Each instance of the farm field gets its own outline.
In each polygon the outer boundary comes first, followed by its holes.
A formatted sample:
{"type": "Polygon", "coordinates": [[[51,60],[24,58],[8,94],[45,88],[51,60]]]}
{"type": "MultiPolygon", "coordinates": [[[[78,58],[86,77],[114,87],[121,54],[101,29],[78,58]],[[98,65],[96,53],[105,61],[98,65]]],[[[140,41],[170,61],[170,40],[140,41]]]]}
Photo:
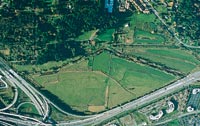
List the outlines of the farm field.
{"type": "Polygon", "coordinates": [[[127,92],[116,83],[113,79],[109,79],[108,76],[103,73],[99,71],[90,71],[88,68],[88,63],[89,62],[85,61],[80,62],[80,63],[63,67],[59,72],[55,74],[39,76],[35,75],[31,76],[35,79],[35,81],[53,94],[57,96],[67,104],[71,106],[74,109],[81,111],[85,111],[89,110],[95,112],[102,111],[106,108],[114,107],[115,106],[133,98],[133,95],[128,92],[127,92]],[[107,94],[109,98],[106,98],[106,88],[108,88],[107,94]],[[123,97],[119,98],[123,93],[123,97]]]}
{"type": "Polygon", "coordinates": [[[95,58],[98,58],[97,59],[102,56],[107,56],[104,58],[101,59],[104,61],[101,61],[105,63],[104,67],[108,68],[106,69],[101,66],[101,63],[96,62],[93,63],[93,69],[96,70],[100,70],[105,73],[112,78],[121,85],[124,89],[133,94],[134,97],[132,98],[136,98],[145,94],[149,92],[159,88],[163,86],[176,78],[176,77],[173,76],[158,70],[151,68],[147,66],[142,65],[131,62],[129,62],[120,58],[113,56],[108,61],[106,57],[108,57],[105,53],[102,53],[102,54],[95,57],[94,60],[95,61],[95,58]]]}
{"type": "Polygon", "coordinates": [[[34,79],[49,91],[60,98],[62,100],[73,108],[75,108],[78,110],[83,111],[87,110],[88,105],[104,105],[104,97],[105,93],[106,83],[105,84],[106,77],[97,73],[91,72],[79,72],[73,71],[75,72],[60,72],[56,74],[50,75],[34,77],[36,78],[34,79]]]}
{"type": "Polygon", "coordinates": [[[104,52],[99,55],[95,56],[92,64],[92,68],[95,70],[100,71],[107,73],[109,73],[110,60],[111,56],[111,55],[105,52],[104,52]]]}
{"type": "Polygon", "coordinates": [[[176,69],[181,72],[186,73],[190,72],[191,71],[197,67],[200,63],[191,53],[191,52],[183,50],[177,49],[170,49],[164,48],[160,49],[156,48],[142,48],[138,49],[133,49],[132,52],[130,52],[128,53],[137,56],[139,56],[150,60],[156,62],[163,64],[171,68],[176,69]]]}
{"type": "Polygon", "coordinates": [[[32,76],[36,82],[49,91],[53,94],[57,96],[63,101],[74,109],[81,111],[91,111],[96,112],[105,110],[107,108],[111,108],[124,103],[150,92],[161,87],[175,79],[176,77],[158,70],[145,66],[131,62],[127,61],[112,55],[106,52],[104,52],[92,58],[89,59],[93,61],[84,60],[76,64],[71,64],[63,67],[58,73],[47,75],[41,75],[43,76],[35,75],[32,76]],[[92,66],[88,67],[88,62],[91,62],[92,66]],[[92,67],[92,70],[89,68],[92,67]]]}

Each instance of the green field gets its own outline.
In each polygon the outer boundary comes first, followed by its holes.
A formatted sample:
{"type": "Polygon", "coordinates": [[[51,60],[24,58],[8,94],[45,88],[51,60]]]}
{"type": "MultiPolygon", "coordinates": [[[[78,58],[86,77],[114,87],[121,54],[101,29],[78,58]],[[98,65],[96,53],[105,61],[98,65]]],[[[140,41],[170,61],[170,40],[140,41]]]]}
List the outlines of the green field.
{"type": "Polygon", "coordinates": [[[107,73],[110,77],[115,79],[118,83],[119,82],[121,86],[132,93],[134,97],[132,98],[138,98],[136,97],[141,96],[151,91],[161,87],[173,80],[176,78],[173,76],[147,66],[142,65],[131,62],[129,62],[120,58],[113,56],[111,60],[109,59],[108,61],[109,54],[102,53],[102,54],[94,58],[95,60],[95,58],[100,60],[100,56],[102,59],[103,64],[99,62],[94,62],[93,67],[94,70],[100,70],[107,73]],[[109,67],[111,67],[109,72],[109,67]]]}
{"type": "Polygon", "coordinates": [[[74,108],[81,111],[87,110],[88,105],[104,105],[104,100],[105,94],[106,82],[105,84],[106,77],[100,74],[92,72],[78,72],[74,71],[76,72],[60,72],[56,74],[51,75],[41,76],[35,77],[35,80],[43,86],[49,91],[74,108]]]}
{"type": "Polygon", "coordinates": [[[101,71],[107,73],[109,73],[110,59],[111,58],[110,54],[109,54],[105,52],[104,52],[99,55],[95,56],[94,60],[93,61],[93,69],[96,70],[101,71]]]}
{"type": "Polygon", "coordinates": [[[104,31],[99,34],[98,33],[97,40],[104,41],[112,41],[113,39],[113,34],[115,31],[115,29],[108,29],[104,31]]]}
{"type": "Polygon", "coordinates": [[[38,84],[39,84],[49,91],[57,96],[67,104],[71,106],[73,108],[80,111],[87,111],[89,105],[90,106],[104,106],[105,102],[105,96],[106,88],[108,85],[109,89],[108,93],[109,97],[108,101],[108,107],[113,107],[117,105],[132,99],[133,98],[132,94],[131,94],[127,92],[116,83],[113,79],[109,79],[107,75],[103,74],[102,72],[94,71],[89,71],[88,66],[87,67],[88,63],[87,61],[83,61],[77,64],[73,64],[63,67],[58,73],[49,75],[40,76],[34,75],[32,76],[38,84]],[[123,93],[123,97],[121,96],[123,93]]]}
{"type": "Polygon", "coordinates": [[[135,49],[131,52],[129,53],[131,54],[145,58],[155,62],[161,63],[171,68],[178,69],[176,70],[180,71],[184,73],[188,73],[189,72],[198,66],[200,62],[191,54],[191,52],[183,50],[177,49],[169,49],[165,48],[161,49],[155,48],[141,48],[139,49],[135,49]]]}
{"type": "Polygon", "coordinates": [[[165,42],[165,40],[162,36],[157,34],[153,34],[149,32],[141,30],[136,30],[135,33],[134,37],[136,38],[134,39],[136,43],[152,43],[157,44],[165,42]]]}
{"type": "Polygon", "coordinates": [[[114,81],[113,82],[110,78],[108,82],[109,86],[109,94],[108,107],[111,108],[121,104],[130,100],[134,98],[134,95],[130,93],[125,90],[118,84],[114,81]]]}
{"type": "MultiPolygon", "coordinates": [[[[68,65],[62,68],[59,73],[48,75],[38,76],[34,75],[33,77],[37,83],[38,83],[46,89],[57,96],[62,100],[73,108],[80,111],[87,111],[89,106],[104,106],[110,108],[116,106],[133,99],[143,95],[151,91],[163,86],[176,78],[173,76],[152,68],[127,61],[117,57],[113,56],[106,52],[104,52],[99,55],[95,56],[92,65],[94,71],[91,71],[88,66],[88,61],[83,61],[77,64],[68,65]],[[107,95],[108,99],[105,99],[107,95]],[[108,91],[106,92],[107,87],[108,91]]],[[[92,60],[92,58],[89,59],[92,60]]]]}

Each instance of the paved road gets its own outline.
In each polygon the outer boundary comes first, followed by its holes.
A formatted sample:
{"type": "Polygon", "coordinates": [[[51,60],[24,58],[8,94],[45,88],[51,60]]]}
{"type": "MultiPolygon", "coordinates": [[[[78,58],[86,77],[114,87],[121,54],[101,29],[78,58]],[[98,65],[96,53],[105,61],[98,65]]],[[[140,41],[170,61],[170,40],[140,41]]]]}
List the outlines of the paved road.
{"type": "Polygon", "coordinates": [[[6,64],[2,58],[0,58],[0,70],[1,72],[4,76],[10,83],[15,85],[21,89],[31,100],[34,104],[40,115],[44,116],[43,120],[44,120],[48,117],[49,111],[49,107],[45,99],[42,99],[44,98],[38,95],[38,94],[33,91],[31,85],[29,84],[22,78],[16,73],[6,64]]]}
{"type": "Polygon", "coordinates": [[[50,124],[46,124],[38,120],[33,118],[20,115],[8,113],[2,112],[0,112],[0,120],[3,121],[4,121],[20,125],[31,126],[38,126],[36,125],[41,126],[50,126],[50,124]]]}
{"type": "Polygon", "coordinates": [[[1,74],[0,77],[0,83],[1,81],[4,85],[0,87],[0,89],[7,89],[8,88],[8,84],[3,80],[1,74]]]}
{"type": "MultiPolygon", "coordinates": [[[[11,84],[14,88],[14,97],[12,102],[4,108],[0,109],[0,112],[3,111],[7,110],[13,106],[17,101],[18,97],[18,93],[17,86],[15,84],[11,83],[11,84]]],[[[8,87],[7,81],[6,83],[2,78],[2,75],[0,78],[0,82],[1,80],[6,86],[7,89],[8,87]]],[[[1,67],[0,70],[1,72],[1,67]]]]}

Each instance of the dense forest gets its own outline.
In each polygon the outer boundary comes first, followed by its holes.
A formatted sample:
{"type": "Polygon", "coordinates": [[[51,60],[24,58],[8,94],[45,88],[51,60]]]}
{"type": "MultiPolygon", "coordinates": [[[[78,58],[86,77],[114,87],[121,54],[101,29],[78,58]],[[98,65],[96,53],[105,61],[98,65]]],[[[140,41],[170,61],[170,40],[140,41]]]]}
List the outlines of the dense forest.
{"type": "Polygon", "coordinates": [[[119,23],[115,13],[109,14],[104,8],[104,1],[88,0],[20,0],[20,2],[17,0],[10,0],[8,3],[1,2],[0,15],[0,38],[2,38],[0,46],[8,47],[10,50],[10,55],[8,56],[8,60],[13,61],[17,61],[21,64],[36,63],[43,63],[48,61],[61,60],[79,55],[84,55],[85,53],[80,42],[75,42],[73,38],[83,33],[83,32],[95,29],[102,29],[112,27],[119,23]]]}
{"type": "MultiPolygon", "coordinates": [[[[177,25],[178,32],[183,36],[187,38],[188,37],[194,41],[194,40],[199,41],[200,39],[200,0],[183,0],[178,7],[176,14],[176,18],[175,18],[177,25]]],[[[200,41],[198,44],[200,45],[200,41]]]]}

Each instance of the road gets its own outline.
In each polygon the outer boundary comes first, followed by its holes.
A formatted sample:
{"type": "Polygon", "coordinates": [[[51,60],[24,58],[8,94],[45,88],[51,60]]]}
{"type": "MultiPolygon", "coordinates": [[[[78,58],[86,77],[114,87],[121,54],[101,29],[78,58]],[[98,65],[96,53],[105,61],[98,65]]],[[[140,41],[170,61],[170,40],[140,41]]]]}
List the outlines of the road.
{"type": "Polygon", "coordinates": [[[49,126],[52,124],[46,124],[38,120],[33,118],[20,115],[7,113],[3,112],[0,112],[0,120],[3,121],[12,123],[20,125],[29,126],[38,126],[36,125],[41,126],[49,126]]]}
{"type": "Polygon", "coordinates": [[[6,64],[2,58],[0,58],[0,70],[1,72],[8,81],[12,84],[17,86],[18,87],[29,97],[36,107],[37,111],[38,109],[39,114],[43,116],[44,117],[43,120],[44,120],[48,117],[49,111],[49,106],[44,98],[33,91],[32,86],[29,84],[15,72],[6,64]]]}
{"type": "Polygon", "coordinates": [[[7,89],[8,88],[8,84],[3,80],[1,74],[0,76],[0,83],[1,81],[4,85],[3,86],[1,85],[0,89],[7,89]]]}
{"type": "MultiPolygon", "coordinates": [[[[3,111],[7,110],[10,108],[17,102],[17,99],[18,99],[18,90],[17,90],[17,86],[15,84],[11,83],[12,86],[13,86],[14,89],[14,98],[13,98],[13,101],[8,105],[5,108],[2,108],[0,109],[0,112],[3,111]]],[[[0,81],[2,81],[6,85],[5,88],[8,88],[8,85],[7,82],[4,81],[1,75],[0,75],[0,81]]],[[[1,68],[0,68],[1,69],[1,68]]],[[[0,71],[1,71],[1,70],[0,71]]]]}

